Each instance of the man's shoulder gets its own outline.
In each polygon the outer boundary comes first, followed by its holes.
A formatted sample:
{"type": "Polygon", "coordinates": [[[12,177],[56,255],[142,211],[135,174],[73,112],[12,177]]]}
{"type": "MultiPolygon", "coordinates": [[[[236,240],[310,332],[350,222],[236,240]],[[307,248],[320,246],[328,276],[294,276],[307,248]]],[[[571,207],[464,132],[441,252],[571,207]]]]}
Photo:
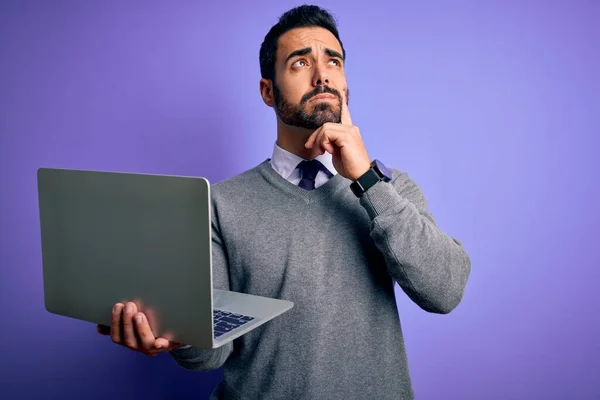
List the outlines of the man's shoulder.
{"type": "Polygon", "coordinates": [[[234,195],[239,196],[239,193],[252,188],[259,182],[264,180],[259,169],[264,168],[266,161],[264,161],[259,164],[238,174],[215,183],[211,184],[211,193],[216,197],[228,197],[234,195]]]}

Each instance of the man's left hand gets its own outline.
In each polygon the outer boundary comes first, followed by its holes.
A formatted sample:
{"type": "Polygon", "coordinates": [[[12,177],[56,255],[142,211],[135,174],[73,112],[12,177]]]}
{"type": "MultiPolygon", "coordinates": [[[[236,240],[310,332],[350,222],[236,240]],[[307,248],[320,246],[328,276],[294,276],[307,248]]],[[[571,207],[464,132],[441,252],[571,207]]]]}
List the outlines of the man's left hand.
{"type": "Polygon", "coordinates": [[[322,154],[326,151],[332,154],[334,168],[343,176],[348,179],[353,180],[357,179],[369,170],[370,166],[370,160],[360,134],[359,128],[353,125],[351,119],[347,104],[345,94],[342,100],[341,123],[326,123],[312,133],[305,144],[305,148],[314,149],[314,156],[322,154]]]}

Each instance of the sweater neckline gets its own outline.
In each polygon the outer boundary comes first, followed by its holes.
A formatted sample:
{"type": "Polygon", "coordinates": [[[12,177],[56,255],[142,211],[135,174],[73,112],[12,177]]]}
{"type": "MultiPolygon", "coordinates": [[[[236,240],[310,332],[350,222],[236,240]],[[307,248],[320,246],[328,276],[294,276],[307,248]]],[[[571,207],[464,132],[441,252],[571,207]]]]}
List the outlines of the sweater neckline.
{"type": "Polygon", "coordinates": [[[312,190],[306,190],[292,183],[280,175],[270,164],[270,158],[268,158],[257,166],[257,170],[265,179],[278,188],[286,192],[287,193],[303,200],[307,203],[312,203],[329,197],[338,190],[344,187],[349,188],[350,182],[349,180],[338,173],[331,178],[324,184],[312,190]]]}

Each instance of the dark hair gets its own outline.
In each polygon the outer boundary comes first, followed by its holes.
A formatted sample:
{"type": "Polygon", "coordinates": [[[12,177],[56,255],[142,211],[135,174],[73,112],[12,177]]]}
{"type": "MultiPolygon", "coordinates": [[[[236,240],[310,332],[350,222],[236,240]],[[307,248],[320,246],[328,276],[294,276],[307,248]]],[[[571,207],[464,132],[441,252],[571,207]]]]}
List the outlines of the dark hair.
{"type": "Polygon", "coordinates": [[[346,57],[346,53],[339,35],[336,22],[331,14],[327,11],[317,6],[311,5],[303,5],[285,12],[279,19],[278,23],[272,27],[265,37],[260,49],[259,57],[261,74],[262,78],[275,80],[275,63],[279,37],[292,29],[304,27],[320,27],[329,30],[336,38],[339,42],[342,49],[344,60],[346,57]]]}

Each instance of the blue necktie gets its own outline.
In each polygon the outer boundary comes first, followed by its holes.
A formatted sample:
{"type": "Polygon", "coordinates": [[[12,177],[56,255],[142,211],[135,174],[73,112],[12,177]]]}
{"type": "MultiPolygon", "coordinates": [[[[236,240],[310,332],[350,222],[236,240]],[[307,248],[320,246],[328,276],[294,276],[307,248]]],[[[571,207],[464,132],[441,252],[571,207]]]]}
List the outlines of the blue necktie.
{"type": "Polygon", "coordinates": [[[303,161],[298,164],[297,168],[300,168],[302,178],[298,186],[306,190],[311,190],[315,189],[315,178],[320,170],[323,168],[323,164],[321,164],[318,160],[314,159],[310,161],[303,161]]]}

